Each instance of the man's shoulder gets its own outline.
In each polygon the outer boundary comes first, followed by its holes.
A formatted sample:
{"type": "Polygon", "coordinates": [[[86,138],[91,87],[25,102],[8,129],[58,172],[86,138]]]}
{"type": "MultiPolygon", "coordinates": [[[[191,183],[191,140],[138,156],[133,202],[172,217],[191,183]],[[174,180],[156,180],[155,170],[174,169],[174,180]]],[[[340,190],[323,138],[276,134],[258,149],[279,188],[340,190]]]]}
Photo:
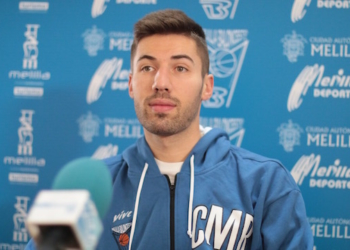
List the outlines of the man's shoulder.
{"type": "Polygon", "coordinates": [[[237,163],[237,167],[241,169],[243,172],[247,172],[258,176],[262,179],[266,180],[277,179],[283,179],[289,183],[292,188],[297,188],[294,180],[289,171],[279,160],[261,155],[250,151],[245,149],[232,146],[231,148],[231,152],[236,159],[237,163]]]}
{"type": "Polygon", "coordinates": [[[111,174],[113,179],[115,178],[115,177],[118,173],[124,162],[123,158],[121,154],[118,154],[118,155],[111,157],[103,159],[104,162],[109,170],[111,174]]]}
{"type": "Polygon", "coordinates": [[[103,159],[104,163],[109,167],[107,168],[111,168],[122,163],[123,161],[122,155],[120,154],[118,154],[118,155],[103,159]]]}
{"type": "Polygon", "coordinates": [[[276,164],[282,166],[282,164],[279,160],[272,158],[267,157],[253,152],[243,148],[237,147],[232,145],[231,148],[231,153],[236,156],[236,157],[245,161],[249,161],[259,163],[270,163],[276,165],[276,164]]]}

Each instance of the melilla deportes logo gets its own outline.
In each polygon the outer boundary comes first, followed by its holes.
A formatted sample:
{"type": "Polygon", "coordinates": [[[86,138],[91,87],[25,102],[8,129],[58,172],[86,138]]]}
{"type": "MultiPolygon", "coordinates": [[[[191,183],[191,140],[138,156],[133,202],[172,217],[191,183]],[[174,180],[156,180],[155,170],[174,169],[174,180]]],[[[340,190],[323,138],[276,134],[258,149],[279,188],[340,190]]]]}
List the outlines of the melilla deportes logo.
{"type": "Polygon", "coordinates": [[[350,1],[348,0],[294,0],[291,13],[291,21],[294,23],[303,19],[306,14],[308,10],[311,6],[311,1],[315,4],[312,6],[318,9],[350,9],[350,1]]]}
{"type": "Polygon", "coordinates": [[[303,102],[303,97],[304,99],[312,86],[313,88],[313,92],[312,94],[314,98],[323,98],[346,99],[350,99],[350,75],[347,75],[343,68],[339,69],[337,73],[331,76],[324,75],[325,70],[325,66],[316,64],[312,66],[306,65],[294,82],[290,91],[287,104],[287,108],[289,112],[291,112],[299,108],[303,102]]]}
{"type": "Polygon", "coordinates": [[[291,174],[298,185],[301,186],[306,181],[310,182],[308,184],[310,188],[333,189],[335,190],[340,189],[350,189],[350,168],[346,165],[340,159],[336,159],[331,163],[324,166],[321,165],[321,155],[309,154],[311,155],[303,155],[296,163],[291,171],[291,174]]]}

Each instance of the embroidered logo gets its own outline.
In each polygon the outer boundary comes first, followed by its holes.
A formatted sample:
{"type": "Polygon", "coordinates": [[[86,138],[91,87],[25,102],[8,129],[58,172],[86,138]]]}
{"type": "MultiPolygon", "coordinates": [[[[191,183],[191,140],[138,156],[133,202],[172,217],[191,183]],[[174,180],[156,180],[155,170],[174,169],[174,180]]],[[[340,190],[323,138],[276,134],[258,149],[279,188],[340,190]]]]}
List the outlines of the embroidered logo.
{"type": "Polygon", "coordinates": [[[123,250],[127,250],[128,248],[130,234],[131,228],[132,223],[130,222],[128,223],[113,227],[112,230],[113,235],[119,247],[119,249],[123,250]]]}
{"type": "Polygon", "coordinates": [[[119,242],[121,246],[126,246],[129,242],[129,236],[126,234],[124,233],[120,235],[119,238],[119,242]]]}
{"type": "Polygon", "coordinates": [[[118,220],[121,220],[125,218],[126,217],[131,217],[132,211],[123,212],[125,211],[123,209],[123,211],[119,213],[120,214],[114,216],[113,221],[114,222],[118,220]]]}

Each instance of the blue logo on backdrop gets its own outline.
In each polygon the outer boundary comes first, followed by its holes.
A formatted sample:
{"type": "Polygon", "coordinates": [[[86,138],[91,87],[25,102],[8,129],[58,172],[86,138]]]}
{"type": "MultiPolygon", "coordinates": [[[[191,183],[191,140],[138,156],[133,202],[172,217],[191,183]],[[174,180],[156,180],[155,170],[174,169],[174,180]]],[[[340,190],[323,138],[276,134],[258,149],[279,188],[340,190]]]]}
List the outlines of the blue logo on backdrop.
{"type": "Polygon", "coordinates": [[[92,142],[93,138],[94,137],[99,135],[99,128],[101,121],[98,116],[94,115],[90,112],[89,111],[87,115],[83,115],[78,119],[79,127],[79,135],[83,137],[84,142],[88,143],[92,142]]]}
{"type": "Polygon", "coordinates": [[[130,32],[123,32],[113,31],[109,33],[110,40],[109,44],[109,48],[111,51],[115,48],[119,51],[130,51],[131,49],[132,44],[133,40],[133,34],[130,32]]]}
{"type": "Polygon", "coordinates": [[[128,89],[128,82],[130,69],[123,69],[123,59],[119,59],[115,57],[111,59],[105,59],[96,71],[92,78],[88,87],[86,99],[87,103],[90,104],[98,100],[102,94],[102,90],[106,85],[108,81],[112,78],[111,87],[112,90],[119,90],[123,91],[128,89]]]}
{"type": "MultiPolygon", "coordinates": [[[[309,37],[310,47],[310,52],[308,49],[307,53],[313,57],[320,56],[318,57],[341,58],[350,58],[350,52],[349,47],[350,41],[350,37],[334,37],[336,38],[328,37],[309,37]]],[[[292,35],[289,34],[284,36],[284,37],[281,41],[283,44],[283,54],[287,56],[288,60],[291,62],[296,62],[298,56],[304,56],[305,45],[307,41],[303,36],[293,31],[292,35]]]]}
{"type": "Polygon", "coordinates": [[[16,210],[16,212],[13,216],[14,227],[13,234],[13,241],[16,242],[27,242],[28,240],[28,234],[27,230],[25,226],[25,221],[27,217],[28,207],[28,202],[30,199],[29,197],[17,196],[16,197],[17,201],[14,206],[16,210]]]}
{"type": "Polygon", "coordinates": [[[335,38],[329,37],[310,37],[311,51],[311,56],[315,56],[317,55],[321,57],[344,58],[350,58],[350,51],[348,46],[350,43],[350,37],[339,37],[335,38]]]}
{"type": "Polygon", "coordinates": [[[18,150],[18,155],[32,155],[33,151],[33,145],[32,147],[33,141],[33,131],[32,122],[34,111],[32,110],[21,110],[22,115],[19,120],[21,124],[21,126],[18,130],[19,139],[18,150]]]}
{"type": "Polygon", "coordinates": [[[34,13],[45,13],[48,11],[49,7],[49,2],[38,2],[26,1],[22,1],[20,2],[19,3],[19,9],[21,12],[34,13]]]}
{"type": "Polygon", "coordinates": [[[88,53],[89,56],[96,56],[98,51],[99,50],[103,50],[104,46],[103,47],[104,42],[105,34],[102,29],[97,29],[95,25],[91,28],[93,29],[87,29],[82,35],[84,38],[84,49],[86,49],[88,53]]]}
{"type": "Polygon", "coordinates": [[[336,148],[340,149],[341,148],[346,149],[350,148],[350,128],[346,127],[334,127],[328,128],[330,127],[311,126],[307,126],[305,129],[307,133],[307,146],[325,147],[330,148],[336,148]]]}
{"type": "Polygon", "coordinates": [[[203,8],[205,12],[205,13],[209,19],[220,20],[225,19],[229,16],[230,20],[234,18],[237,7],[239,0],[201,0],[199,1],[203,8]]]}
{"type": "Polygon", "coordinates": [[[30,98],[39,98],[43,96],[44,90],[42,86],[44,81],[50,80],[51,76],[51,72],[41,72],[41,70],[37,70],[38,68],[38,56],[39,52],[38,45],[39,43],[37,38],[40,25],[36,24],[26,24],[26,31],[23,33],[26,38],[23,44],[23,48],[24,54],[22,64],[23,71],[17,70],[11,70],[8,75],[10,79],[15,80],[15,84],[20,86],[14,86],[13,93],[15,97],[30,98]]]}
{"type": "Polygon", "coordinates": [[[237,145],[235,146],[240,147],[242,143],[245,132],[245,130],[243,126],[244,120],[245,119],[239,118],[228,118],[210,117],[212,118],[206,117],[200,117],[200,124],[205,127],[207,127],[220,128],[226,131],[232,144],[237,145]]]}
{"type": "MultiPolygon", "coordinates": [[[[106,3],[107,2],[111,1],[109,0],[94,0],[93,3],[92,7],[91,12],[92,17],[95,18],[103,14],[107,8],[106,3]]],[[[157,4],[157,0],[116,0],[116,4],[157,4]]]]}
{"type": "Polygon", "coordinates": [[[294,1],[291,14],[291,19],[293,23],[294,23],[300,20],[305,16],[306,12],[306,11],[305,7],[310,5],[311,1],[312,0],[294,0],[294,1]]]}
{"type": "MultiPolygon", "coordinates": [[[[319,238],[330,239],[349,240],[350,238],[349,232],[350,232],[349,228],[350,224],[350,219],[342,218],[327,218],[319,217],[321,218],[315,217],[309,217],[308,220],[310,224],[313,236],[319,238]]],[[[314,245],[314,250],[316,250],[316,248],[314,245]]]]}
{"type": "Polygon", "coordinates": [[[248,32],[247,30],[214,30],[204,29],[207,39],[210,63],[210,72],[217,78],[211,99],[203,102],[204,107],[209,108],[220,108],[225,104],[226,108],[230,107],[231,102],[245,56],[249,42],[247,38],[248,32]]]}
{"type": "Polygon", "coordinates": [[[109,137],[111,136],[115,138],[135,139],[139,138],[143,135],[142,131],[142,127],[138,120],[138,119],[113,118],[105,118],[104,120],[105,126],[104,135],[105,137],[109,137]]]}
{"type": "Polygon", "coordinates": [[[40,25],[36,24],[26,24],[27,30],[24,34],[26,38],[26,40],[23,45],[24,52],[23,65],[23,69],[37,69],[38,63],[38,59],[37,61],[38,55],[38,46],[37,48],[38,43],[37,36],[40,25]]]}
{"type": "MultiPolygon", "coordinates": [[[[294,0],[294,1],[291,14],[291,21],[294,23],[300,20],[305,16],[306,12],[306,7],[310,7],[311,0],[294,0]]],[[[350,1],[348,0],[317,0],[317,8],[322,9],[322,8],[329,9],[334,9],[332,8],[339,9],[349,9],[350,7],[350,1]]]]}
{"type": "Polygon", "coordinates": [[[305,177],[309,177],[309,188],[316,188],[341,189],[350,189],[350,169],[348,166],[341,164],[341,160],[337,159],[331,164],[327,166],[321,166],[321,155],[309,154],[311,155],[303,155],[296,163],[291,171],[291,174],[298,185],[302,186],[305,177]]]}
{"type": "Polygon", "coordinates": [[[350,1],[348,0],[317,0],[317,8],[325,8],[330,9],[334,8],[339,9],[349,9],[350,7],[350,1]]]}
{"type": "MultiPolygon", "coordinates": [[[[108,117],[104,119],[104,136],[109,137],[111,136],[116,138],[136,139],[142,137],[142,127],[138,120],[136,119],[114,118],[108,117]]],[[[93,138],[99,136],[99,132],[101,121],[98,116],[94,115],[89,111],[87,115],[83,115],[78,119],[79,127],[79,135],[83,137],[84,142],[88,143],[92,142],[93,138]]],[[[102,155],[108,152],[113,154],[118,151],[118,146],[110,144],[106,146],[102,146],[95,151],[96,156],[102,155]]]]}
{"type": "Polygon", "coordinates": [[[92,158],[99,159],[103,159],[108,158],[114,156],[116,156],[118,152],[119,147],[117,146],[119,145],[114,145],[110,143],[111,144],[106,145],[102,145],[98,147],[92,156],[92,158]]]}
{"type": "Polygon", "coordinates": [[[284,37],[281,41],[283,44],[283,54],[287,56],[288,60],[293,63],[298,61],[297,60],[298,55],[299,56],[303,56],[304,54],[304,44],[307,43],[306,39],[301,35],[297,34],[294,30],[291,35],[289,34],[284,36],[284,37]]]}
{"type": "Polygon", "coordinates": [[[283,123],[277,130],[279,133],[279,143],[284,146],[283,147],[286,152],[292,152],[295,145],[300,145],[300,135],[303,131],[303,130],[298,124],[294,123],[290,120],[289,119],[288,123],[283,123]]]}
{"type": "MultiPolygon", "coordinates": [[[[89,56],[96,56],[99,50],[104,50],[104,44],[106,35],[102,29],[98,29],[94,25],[92,29],[87,29],[82,35],[84,38],[84,47],[87,51],[89,56]]],[[[111,31],[109,34],[109,44],[108,46],[110,51],[116,49],[119,51],[130,51],[133,40],[133,35],[131,32],[127,32],[111,31]]]]}
{"type": "Polygon", "coordinates": [[[299,75],[292,86],[289,95],[287,104],[287,108],[289,112],[291,112],[299,108],[303,101],[302,96],[306,96],[308,91],[311,86],[314,86],[313,93],[314,98],[323,98],[346,99],[350,99],[350,75],[344,75],[344,70],[339,68],[338,74],[328,77],[329,76],[324,76],[325,66],[316,64],[313,66],[306,66],[299,75]]]}
{"type": "Polygon", "coordinates": [[[338,148],[339,149],[350,149],[350,128],[346,127],[338,127],[316,126],[306,126],[303,130],[297,123],[293,123],[290,119],[288,123],[283,123],[277,130],[279,133],[279,142],[284,148],[286,152],[292,152],[295,145],[300,145],[301,133],[306,132],[306,140],[303,139],[304,145],[308,147],[338,148]]]}
{"type": "Polygon", "coordinates": [[[38,172],[38,169],[32,168],[23,168],[20,166],[37,167],[43,167],[46,165],[46,161],[44,158],[38,159],[33,155],[33,128],[32,123],[34,111],[32,110],[21,110],[21,116],[19,120],[21,124],[18,130],[19,141],[17,148],[17,156],[5,156],[3,161],[5,165],[9,165],[12,166],[9,175],[9,182],[16,184],[34,184],[38,183],[39,179],[38,174],[32,172],[38,172]],[[29,171],[31,173],[26,173],[29,171]]]}

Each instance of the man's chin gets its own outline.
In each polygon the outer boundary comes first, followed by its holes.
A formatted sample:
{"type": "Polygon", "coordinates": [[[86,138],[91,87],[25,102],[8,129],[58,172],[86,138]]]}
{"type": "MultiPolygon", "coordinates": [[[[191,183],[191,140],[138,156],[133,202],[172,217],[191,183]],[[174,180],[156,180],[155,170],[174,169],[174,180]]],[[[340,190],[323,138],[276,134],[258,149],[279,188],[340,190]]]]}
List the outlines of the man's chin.
{"type": "Polygon", "coordinates": [[[171,136],[178,133],[177,131],[173,131],[165,128],[153,127],[149,128],[144,128],[150,133],[158,136],[165,137],[171,136]]]}
{"type": "Polygon", "coordinates": [[[176,121],[166,120],[168,121],[162,120],[164,121],[161,121],[143,124],[144,129],[145,129],[150,133],[160,136],[170,136],[179,133],[181,129],[180,129],[176,126],[174,126],[175,122],[176,121]]]}

